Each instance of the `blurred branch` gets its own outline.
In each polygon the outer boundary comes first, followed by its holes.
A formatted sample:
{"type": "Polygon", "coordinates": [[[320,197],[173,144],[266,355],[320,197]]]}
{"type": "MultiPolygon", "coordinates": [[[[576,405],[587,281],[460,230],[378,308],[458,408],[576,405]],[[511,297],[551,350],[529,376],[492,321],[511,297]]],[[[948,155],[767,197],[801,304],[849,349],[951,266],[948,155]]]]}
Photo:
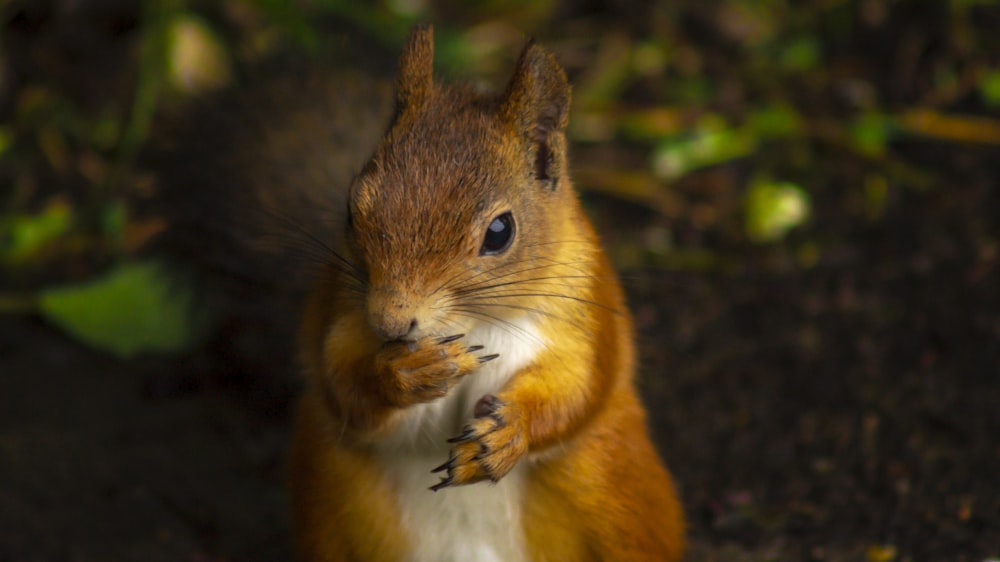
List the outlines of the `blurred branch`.
{"type": "Polygon", "coordinates": [[[1000,144],[1000,120],[980,116],[952,115],[937,112],[927,109],[918,108],[905,112],[897,117],[895,122],[901,129],[910,133],[946,141],[991,144],[1000,144]]]}
{"type": "Polygon", "coordinates": [[[597,193],[601,193],[643,205],[667,217],[676,217],[680,215],[684,207],[678,196],[666,188],[647,171],[629,171],[612,169],[605,166],[590,166],[582,165],[574,168],[574,176],[581,189],[597,193]]]}
{"type": "Polygon", "coordinates": [[[39,297],[35,294],[0,293],[0,314],[7,315],[32,314],[38,312],[39,308],[39,297]]]}
{"type": "Polygon", "coordinates": [[[110,176],[105,191],[118,189],[125,170],[134,160],[138,152],[148,135],[158,98],[164,84],[168,52],[168,34],[171,17],[179,11],[181,4],[180,0],[154,0],[144,3],[143,19],[138,79],[130,113],[120,143],[114,169],[110,176]]]}

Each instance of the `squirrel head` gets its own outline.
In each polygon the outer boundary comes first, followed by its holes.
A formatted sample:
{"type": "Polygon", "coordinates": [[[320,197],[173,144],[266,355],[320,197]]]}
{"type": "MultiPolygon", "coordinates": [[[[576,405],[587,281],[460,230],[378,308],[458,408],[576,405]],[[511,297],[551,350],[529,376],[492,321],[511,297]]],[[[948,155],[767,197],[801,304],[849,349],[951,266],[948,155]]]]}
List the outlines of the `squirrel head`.
{"type": "Polygon", "coordinates": [[[523,49],[508,87],[500,96],[483,94],[468,86],[440,84],[433,78],[433,32],[430,26],[416,27],[402,53],[396,80],[395,117],[373,156],[352,184],[348,201],[348,243],[352,261],[364,276],[364,301],[370,326],[385,340],[406,339],[464,331],[481,322],[500,322],[538,307],[530,295],[551,292],[559,281],[541,282],[559,276],[556,265],[567,260],[560,243],[582,217],[566,172],[566,132],[571,90],[565,73],[550,53],[532,41],[523,49]]]}

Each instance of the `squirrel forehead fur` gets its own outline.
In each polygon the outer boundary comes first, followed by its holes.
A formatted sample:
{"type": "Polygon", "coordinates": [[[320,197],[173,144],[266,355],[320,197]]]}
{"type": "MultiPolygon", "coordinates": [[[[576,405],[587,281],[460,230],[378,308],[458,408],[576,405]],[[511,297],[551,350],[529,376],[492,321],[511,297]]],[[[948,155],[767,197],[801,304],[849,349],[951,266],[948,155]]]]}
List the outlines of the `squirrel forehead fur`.
{"type": "Polygon", "coordinates": [[[351,197],[352,211],[357,229],[381,228],[391,235],[407,238],[420,233],[436,233],[435,238],[440,238],[449,224],[426,225],[427,219],[453,219],[461,227],[465,221],[509,209],[528,199],[538,205],[540,188],[531,176],[529,146],[525,146],[510,130],[498,121],[495,110],[478,104],[462,104],[468,92],[455,92],[456,88],[441,88],[442,92],[417,115],[396,126],[380,147],[369,165],[357,181],[351,197]],[[441,201],[448,201],[449,213],[440,213],[441,201]]]}
{"type": "Polygon", "coordinates": [[[494,108],[478,102],[467,88],[441,87],[440,92],[415,115],[407,115],[397,122],[357,181],[352,193],[353,211],[358,219],[368,218],[374,221],[384,214],[395,220],[403,219],[402,215],[439,208],[442,200],[447,200],[456,210],[489,212],[491,207],[519,196],[531,179],[524,164],[527,147],[520,146],[513,134],[498,122],[494,108]]]}

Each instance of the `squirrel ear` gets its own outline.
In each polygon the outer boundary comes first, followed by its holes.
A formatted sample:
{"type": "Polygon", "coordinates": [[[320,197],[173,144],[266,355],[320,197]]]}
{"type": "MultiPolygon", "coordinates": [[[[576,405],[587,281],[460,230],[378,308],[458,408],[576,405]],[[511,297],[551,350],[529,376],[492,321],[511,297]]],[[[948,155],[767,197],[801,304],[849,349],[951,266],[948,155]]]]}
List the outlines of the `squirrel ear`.
{"type": "Polygon", "coordinates": [[[414,27],[400,56],[396,82],[396,95],[397,113],[406,108],[418,106],[430,93],[433,86],[433,60],[434,56],[433,33],[433,25],[423,24],[414,27]]]}
{"type": "Polygon", "coordinates": [[[555,188],[564,154],[564,141],[561,134],[567,126],[571,94],[571,89],[564,71],[553,55],[532,41],[526,45],[521,54],[513,76],[501,102],[500,111],[501,117],[515,126],[535,148],[535,163],[534,170],[536,179],[548,182],[555,188]]]}

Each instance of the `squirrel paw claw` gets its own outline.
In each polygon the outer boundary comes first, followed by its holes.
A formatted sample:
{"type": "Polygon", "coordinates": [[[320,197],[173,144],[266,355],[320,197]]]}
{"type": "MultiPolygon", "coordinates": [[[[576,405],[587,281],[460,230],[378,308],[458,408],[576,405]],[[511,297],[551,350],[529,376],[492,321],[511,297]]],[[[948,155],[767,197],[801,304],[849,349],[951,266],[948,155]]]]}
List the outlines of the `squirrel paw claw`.
{"type": "Polygon", "coordinates": [[[493,395],[486,395],[477,402],[474,410],[475,418],[463,430],[461,434],[448,440],[453,446],[450,457],[447,462],[434,469],[434,473],[447,471],[447,477],[430,489],[437,490],[448,486],[469,484],[486,480],[496,482],[506,475],[527,452],[527,446],[517,409],[493,395]]]}

